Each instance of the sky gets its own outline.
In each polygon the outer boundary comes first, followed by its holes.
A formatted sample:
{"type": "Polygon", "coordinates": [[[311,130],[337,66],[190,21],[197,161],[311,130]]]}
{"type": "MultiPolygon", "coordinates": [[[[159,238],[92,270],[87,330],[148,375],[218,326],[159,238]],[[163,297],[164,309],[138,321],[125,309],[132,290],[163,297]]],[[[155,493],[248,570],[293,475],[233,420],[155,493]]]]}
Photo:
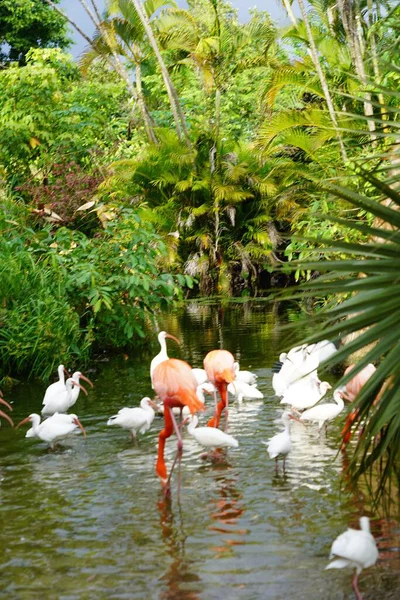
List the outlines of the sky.
{"type": "MultiPolygon", "coordinates": [[[[246,22],[249,17],[249,8],[257,7],[260,10],[266,10],[278,25],[283,25],[288,22],[285,12],[278,0],[259,0],[258,2],[242,0],[231,0],[232,6],[238,10],[239,18],[241,22],[246,22]]],[[[83,30],[90,38],[94,29],[90,20],[78,0],[61,0],[60,6],[83,30]]],[[[79,34],[72,30],[71,35],[74,43],[70,50],[74,57],[79,56],[86,46],[86,43],[79,34]]],[[[101,10],[104,6],[104,0],[97,0],[97,5],[101,10]]],[[[183,7],[186,3],[182,0],[177,0],[178,4],[183,7]]],[[[296,6],[294,10],[296,15],[296,6]]]]}

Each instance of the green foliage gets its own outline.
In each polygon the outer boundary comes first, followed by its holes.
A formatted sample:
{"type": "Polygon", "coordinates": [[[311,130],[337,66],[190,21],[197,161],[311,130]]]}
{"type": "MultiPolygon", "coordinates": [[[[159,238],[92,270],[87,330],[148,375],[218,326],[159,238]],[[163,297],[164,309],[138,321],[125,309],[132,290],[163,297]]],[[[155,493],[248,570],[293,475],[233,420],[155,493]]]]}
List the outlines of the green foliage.
{"type": "Polygon", "coordinates": [[[79,232],[62,227],[53,234],[49,226],[42,229],[32,229],[29,225],[29,214],[24,206],[4,197],[0,207],[0,360],[1,364],[0,381],[4,376],[23,373],[47,378],[59,362],[85,362],[93,349],[137,346],[143,337],[146,325],[151,322],[154,311],[167,307],[175,299],[181,298],[183,286],[192,286],[191,278],[177,279],[160,269],[160,261],[167,251],[150,225],[143,222],[133,209],[124,209],[115,211],[113,220],[106,225],[105,230],[91,239],[79,232]]]}
{"type": "MultiPolygon", "coordinates": [[[[70,45],[70,41],[67,30],[67,23],[63,17],[57,13],[43,0],[2,0],[0,4],[0,44],[1,49],[0,60],[17,60],[23,63],[25,56],[31,48],[39,47],[43,48],[56,46],[64,48],[70,45]],[[4,44],[8,44],[7,52],[4,44]]],[[[55,4],[59,4],[59,0],[54,0],[55,4]]]]}

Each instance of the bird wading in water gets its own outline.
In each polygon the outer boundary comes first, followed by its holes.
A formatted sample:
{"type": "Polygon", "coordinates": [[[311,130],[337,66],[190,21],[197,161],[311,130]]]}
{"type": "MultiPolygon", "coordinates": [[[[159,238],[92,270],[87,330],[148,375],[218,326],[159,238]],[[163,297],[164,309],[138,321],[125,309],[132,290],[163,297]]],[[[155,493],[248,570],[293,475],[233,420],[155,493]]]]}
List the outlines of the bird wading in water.
{"type": "Polygon", "coordinates": [[[215,401],[216,407],[214,416],[208,422],[208,427],[219,427],[220,420],[222,412],[225,408],[226,417],[225,426],[225,431],[227,430],[228,422],[228,385],[234,381],[236,376],[235,369],[235,363],[233,355],[229,351],[223,350],[213,350],[208,353],[204,359],[204,368],[207,374],[208,379],[215,387],[218,391],[221,399],[217,402],[215,393],[215,401]]]}
{"type": "MultiPolygon", "coordinates": [[[[162,399],[164,406],[164,429],[159,433],[158,452],[156,467],[156,472],[161,480],[165,494],[170,494],[170,479],[176,463],[181,461],[183,446],[181,432],[173,413],[173,408],[181,408],[188,407],[192,415],[199,411],[204,410],[204,405],[196,394],[197,388],[197,383],[190,366],[184,361],[177,359],[169,359],[160,363],[153,372],[153,384],[155,392],[162,399]],[[165,441],[171,436],[174,430],[178,440],[176,455],[168,477],[164,456],[165,441]]],[[[180,491],[180,476],[178,476],[178,498],[180,491]]]]}

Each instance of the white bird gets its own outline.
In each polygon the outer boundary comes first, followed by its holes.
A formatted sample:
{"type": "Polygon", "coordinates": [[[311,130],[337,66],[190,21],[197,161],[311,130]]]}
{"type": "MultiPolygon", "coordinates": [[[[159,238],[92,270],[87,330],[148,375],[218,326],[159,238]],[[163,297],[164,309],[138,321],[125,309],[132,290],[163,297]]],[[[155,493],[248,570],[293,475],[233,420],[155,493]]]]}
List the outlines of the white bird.
{"type": "Polygon", "coordinates": [[[152,384],[152,388],[154,389],[153,384],[153,375],[154,371],[159,364],[169,359],[167,352],[166,338],[172,339],[180,345],[180,341],[174,336],[165,332],[166,331],[161,331],[158,335],[158,339],[161,348],[159,353],[152,359],[150,367],[150,375],[152,384]]]}
{"type": "Polygon", "coordinates": [[[58,370],[59,381],[56,382],[48,386],[45,392],[45,394],[43,399],[42,404],[46,404],[52,396],[61,392],[65,391],[66,388],[65,383],[65,373],[69,378],[69,373],[62,364],[58,366],[57,372],[58,370]]]}
{"type": "Polygon", "coordinates": [[[29,421],[32,423],[32,427],[27,431],[25,437],[35,437],[49,444],[52,449],[55,447],[56,443],[66,438],[73,433],[77,433],[77,426],[81,429],[86,438],[86,433],[76,414],[60,414],[56,413],[50,417],[41,422],[41,416],[35,413],[33,413],[18,424],[16,428],[29,421]]]}
{"type": "MultiPolygon", "coordinates": [[[[68,406],[70,407],[74,405],[79,397],[80,389],[85,389],[74,385],[72,389],[70,405],[68,406]]],[[[79,384],[81,378],[82,379],[89,383],[92,388],[94,387],[93,384],[90,379],[85,376],[79,371],[73,373],[72,378],[75,381],[79,384]]]]}
{"type": "Polygon", "coordinates": [[[87,396],[87,391],[80,383],[76,381],[71,378],[68,378],[65,384],[65,390],[52,395],[47,402],[43,407],[41,412],[42,416],[47,416],[52,415],[56,413],[63,413],[67,412],[70,407],[73,403],[72,385],[76,386],[83,390],[87,396]]]}
{"type": "Polygon", "coordinates": [[[338,351],[337,347],[333,343],[328,340],[323,340],[311,345],[306,346],[306,352],[313,354],[317,354],[319,362],[320,363],[325,361],[338,351]]]}
{"type": "Polygon", "coordinates": [[[278,470],[278,461],[279,457],[283,457],[283,470],[285,470],[286,457],[290,452],[292,448],[292,444],[290,434],[290,419],[299,420],[287,411],[286,410],[282,415],[281,419],[284,425],[285,429],[271,438],[268,442],[261,441],[266,445],[269,457],[275,459],[276,466],[276,470],[278,470]]]}
{"type": "Polygon", "coordinates": [[[240,370],[240,366],[238,362],[234,362],[235,380],[239,380],[249,385],[253,385],[256,384],[258,376],[254,373],[247,370],[240,370]]]}
{"type": "Polygon", "coordinates": [[[197,368],[192,368],[192,372],[196,380],[198,386],[208,381],[208,378],[205,369],[197,368]]]}
{"type": "Polygon", "coordinates": [[[335,404],[331,403],[318,404],[303,412],[300,417],[300,421],[309,421],[318,422],[318,428],[320,432],[323,426],[323,425],[337,417],[342,411],[344,407],[344,402],[341,396],[341,390],[335,390],[334,395],[335,404]]]}
{"type": "Polygon", "coordinates": [[[232,436],[215,427],[205,427],[207,426],[197,427],[198,421],[198,417],[195,415],[190,415],[188,419],[187,431],[199,444],[207,448],[233,447],[237,448],[239,444],[238,440],[232,436]]]}
{"type": "Polygon", "coordinates": [[[235,379],[233,382],[229,383],[227,388],[229,393],[234,396],[237,401],[240,402],[244,399],[261,399],[264,397],[262,392],[254,386],[248,384],[243,381],[235,379]]]}
{"type": "Polygon", "coordinates": [[[332,387],[328,382],[305,378],[289,386],[279,404],[288,404],[293,408],[300,411],[310,408],[320,401],[326,393],[332,387]]]}
{"type": "Polygon", "coordinates": [[[369,517],[361,517],[359,520],[361,530],[355,530],[350,528],[335,539],[331,548],[330,559],[336,558],[324,568],[326,569],[352,567],[356,569],[352,582],[352,586],[356,594],[357,600],[363,600],[358,587],[358,577],[362,570],[375,564],[379,555],[375,540],[370,531],[369,517]]]}
{"type": "Polygon", "coordinates": [[[124,429],[130,431],[131,439],[135,439],[137,434],[138,433],[142,434],[148,431],[150,428],[154,419],[155,413],[154,408],[156,407],[152,400],[148,397],[144,397],[140,402],[140,407],[129,408],[125,407],[119,410],[117,415],[110,417],[107,422],[107,426],[117,425],[124,429]]]}

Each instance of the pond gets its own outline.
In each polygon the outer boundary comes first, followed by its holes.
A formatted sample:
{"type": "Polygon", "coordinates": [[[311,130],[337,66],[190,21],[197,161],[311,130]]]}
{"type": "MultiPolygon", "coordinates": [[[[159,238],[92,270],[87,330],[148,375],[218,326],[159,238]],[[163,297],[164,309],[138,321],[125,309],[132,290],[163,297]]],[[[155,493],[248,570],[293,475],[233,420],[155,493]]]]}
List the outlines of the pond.
{"type": "MultiPolygon", "coordinates": [[[[154,469],[159,429],[163,426],[162,417],[156,417],[150,431],[133,444],[125,430],[106,426],[107,419],[123,406],[134,406],[151,391],[149,375],[150,360],[158,351],[156,332],[144,353],[96,360],[86,372],[96,385],[86,398],[81,394],[74,409],[87,430],[87,439],[77,436],[58,450],[50,453],[42,442],[24,437],[27,428],[13,430],[4,422],[0,430],[0,597],[8,600],[53,599],[267,600],[294,598],[298,600],[353,600],[350,570],[325,570],[332,540],[350,525],[357,528],[359,515],[370,515],[372,530],[381,551],[378,563],[360,575],[360,588],[366,600],[387,600],[400,598],[400,526],[397,518],[387,516],[383,509],[372,513],[367,494],[344,487],[341,477],[346,457],[336,452],[341,421],[332,424],[327,434],[319,435],[313,426],[292,425],[293,449],[287,460],[286,473],[277,472],[262,443],[283,428],[278,419],[282,411],[271,387],[271,367],[286,343],[280,325],[287,317],[260,300],[224,306],[189,302],[181,310],[158,317],[158,327],[182,339],[182,347],[169,342],[169,354],[200,368],[207,351],[222,347],[231,351],[244,369],[255,371],[264,399],[230,406],[230,433],[239,439],[239,449],[229,449],[226,460],[218,464],[200,459],[204,449],[184,432],[181,500],[177,503],[175,474],[173,479],[171,502],[164,498],[154,469]]],[[[5,399],[13,401],[15,422],[40,409],[45,385],[20,382],[5,399]]],[[[166,457],[171,465],[177,447],[174,435],[167,443],[166,457]]]]}

